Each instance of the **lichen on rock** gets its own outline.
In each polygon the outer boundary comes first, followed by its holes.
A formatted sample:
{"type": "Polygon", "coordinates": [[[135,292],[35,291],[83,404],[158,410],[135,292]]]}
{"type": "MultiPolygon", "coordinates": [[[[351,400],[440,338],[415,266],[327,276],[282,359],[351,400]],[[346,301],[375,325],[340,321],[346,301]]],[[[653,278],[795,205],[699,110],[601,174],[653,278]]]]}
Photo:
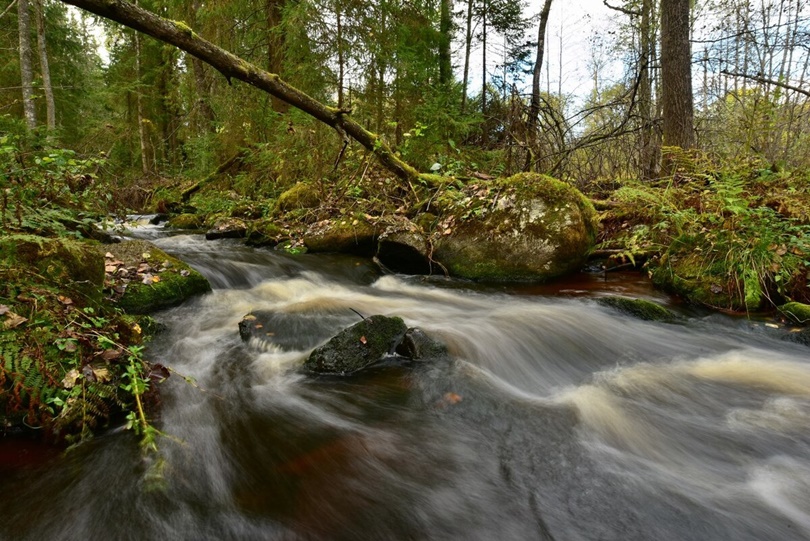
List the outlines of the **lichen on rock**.
{"type": "Polygon", "coordinates": [[[440,263],[454,276],[484,280],[547,280],[579,269],[583,264],[595,241],[598,225],[596,213],[588,200],[574,187],[544,175],[523,173],[508,178],[467,186],[452,199],[445,198],[441,204],[444,214],[433,234],[433,258],[440,263]]]}

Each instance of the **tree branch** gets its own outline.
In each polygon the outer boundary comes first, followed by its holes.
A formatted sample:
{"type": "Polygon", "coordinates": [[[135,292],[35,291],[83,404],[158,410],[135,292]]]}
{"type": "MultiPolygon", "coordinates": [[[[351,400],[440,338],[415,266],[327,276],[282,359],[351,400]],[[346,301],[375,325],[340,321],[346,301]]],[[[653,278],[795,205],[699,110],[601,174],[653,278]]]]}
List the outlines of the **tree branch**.
{"type": "Polygon", "coordinates": [[[17,1],[18,0],[13,0],[5,10],[1,13],[0,14],[0,18],[2,18],[4,16],[16,5],[17,1]]]}
{"type": "Polygon", "coordinates": [[[277,74],[267,72],[202,38],[184,23],[165,19],[124,0],[62,0],[63,2],[117,22],[179,48],[214,67],[228,80],[237,79],[257,88],[299,109],[340,132],[342,130],[374,154],[385,167],[408,185],[419,176],[415,169],[397,157],[389,146],[377,135],[365,129],[342,110],[327,106],[282,80],[277,74]]]}
{"type": "Polygon", "coordinates": [[[785,83],[767,78],[761,75],[750,75],[741,73],[731,72],[727,70],[721,70],[722,74],[734,77],[740,77],[756,81],[763,84],[770,84],[799,93],[806,96],[810,97],[810,91],[785,83]]]}
{"type": "Polygon", "coordinates": [[[612,10],[617,11],[629,16],[635,16],[639,17],[642,15],[641,11],[632,10],[618,6],[614,6],[609,4],[607,0],[603,0],[603,4],[608,8],[612,10]]]}

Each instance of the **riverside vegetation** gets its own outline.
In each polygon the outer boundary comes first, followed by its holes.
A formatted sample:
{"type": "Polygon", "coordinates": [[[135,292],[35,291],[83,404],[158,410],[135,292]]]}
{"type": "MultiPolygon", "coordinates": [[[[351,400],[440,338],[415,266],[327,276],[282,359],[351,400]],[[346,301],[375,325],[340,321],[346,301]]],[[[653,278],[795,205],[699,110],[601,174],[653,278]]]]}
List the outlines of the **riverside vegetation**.
{"type": "MultiPolygon", "coordinates": [[[[71,152],[7,135],[2,140],[2,218],[0,310],[3,324],[0,340],[3,428],[26,427],[77,442],[118,419],[141,436],[145,448],[153,448],[157,431],[148,419],[159,398],[154,389],[169,373],[165,367],[151,365],[143,355],[144,345],[156,328],[148,313],[210,289],[204,279],[186,265],[142,241],[110,245],[110,233],[99,228],[109,217],[130,212],[166,212],[170,226],[208,232],[211,237],[244,237],[248,243],[292,252],[342,250],[377,257],[378,263],[411,272],[436,273],[487,280],[546,279],[579,269],[595,242],[607,268],[630,265],[645,270],[656,284],[696,304],[736,313],[770,312],[796,324],[806,324],[810,294],[810,211],[807,176],[752,164],[723,169],[694,153],[681,155],[674,175],[653,182],[621,181],[593,186],[589,196],[600,210],[598,240],[594,207],[581,194],[586,240],[577,250],[561,254],[562,266],[543,278],[508,263],[494,272],[497,249],[509,254],[510,244],[523,242],[524,232],[490,230],[484,238],[456,237],[454,232],[482,226],[497,210],[565,192],[580,193],[573,187],[547,177],[527,176],[504,182],[489,177],[470,164],[447,176],[435,175],[434,184],[406,188],[362,157],[362,174],[348,179],[325,177],[269,186],[263,179],[266,150],[247,149],[236,167],[213,174],[192,195],[185,195],[195,179],[159,179],[152,182],[149,196],[126,208],[131,188],[112,185],[102,158],[82,158],[71,152]],[[460,259],[475,268],[477,244],[490,243],[484,274],[476,275],[463,264],[442,264],[438,247],[451,238],[470,252],[460,259]]],[[[562,214],[560,203],[552,203],[548,219],[562,214]]],[[[510,219],[498,214],[495,230],[510,219]]]]}

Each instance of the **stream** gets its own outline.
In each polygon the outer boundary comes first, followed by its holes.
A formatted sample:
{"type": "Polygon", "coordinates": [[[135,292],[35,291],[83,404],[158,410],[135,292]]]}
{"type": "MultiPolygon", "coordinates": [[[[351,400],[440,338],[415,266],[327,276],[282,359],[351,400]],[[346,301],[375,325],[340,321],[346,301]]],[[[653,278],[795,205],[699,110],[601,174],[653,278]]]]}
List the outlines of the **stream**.
{"type": "Polygon", "coordinates": [[[185,260],[209,278],[215,291],[155,316],[168,328],[149,345],[147,357],[178,372],[161,384],[160,456],[144,461],[133,434],[119,427],[66,454],[44,454],[14,468],[0,468],[0,540],[557,540],[678,540],[810,540],[810,358],[807,347],[783,341],[760,321],[690,311],[635,277],[586,275],[546,286],[485,286],[442,278],[383,274],[367,259],[330,255],[292,255],[246,247],[235,241],[205,241],[201,235],[167,235],[161,227],[143,226],[132,233],[185,260]],[[453,359],[432,363],[385,363],[350,378],[309,377],[298,370],[311,348],[360,318],[355,313],[396,315],[447,343],[453,359]],[[647,298],[667,304],[684,316],[676,324],[640,321],[598,304],[594,298],[611,293],[647,298]],[[254,310],[275,310],[278,329],[268,329],[268,341],[242,343],[236,326],[243,316],[254,310]]]}

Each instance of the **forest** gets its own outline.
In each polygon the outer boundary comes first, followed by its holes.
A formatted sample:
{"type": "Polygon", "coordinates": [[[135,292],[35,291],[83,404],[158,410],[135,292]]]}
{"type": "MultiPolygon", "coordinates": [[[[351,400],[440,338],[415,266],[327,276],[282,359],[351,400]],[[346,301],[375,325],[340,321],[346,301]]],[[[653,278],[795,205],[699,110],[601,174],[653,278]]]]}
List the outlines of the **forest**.
{"type": "Polygon", "coordinates": [[[65,289],[74,267],[46,278],[19,270],[27,245],[41,256],[49,250],[41,238],[106,240],[96,225],[107,217],[158,212],[173,226],[244,238],[256,246],[274,246],[292,253],[340,250],[340,236],[328,237],[325,249],[306,236],[350,222],[352,239],[364,225],[372,242],[400,216],[425,236],[423,271],[475,279],[527,279],[523,274],[476,273],[434,255],[440,239],[494,210],[503,191],[516,190],[498,179],[519,178],[535,191],[553,181],[584,195],[599,227],[586,251],[573,257],[573,266],[598,257],[605,272],[615,268],[641,268],[658,286],[694,304],[731,313],[769,314],[806,324],[810,287],[810,5],[805,0],[607,1],[611,30],[593,33],[584,49],[554,48],[560,58],[584,59],[589,77],[572,90],[550,71],[550,21],[563,4],[547,0],[541,6],[518,0],[374,0],[159,1],[11,0],[0,11],[0,179],[4,241],[0,310],[5,319],[2,343],[4,407],[38,425],[60,418],[67,431],[89,431],[88,413],[63,415],[87,383],[96,385],[97,401],[81,398],[101,420],[123,404],[135,429],[150,430],[141,401],[154,369],[143,357],[140,335],[151,323],[106,302],[122,295],[112,273],[124,263],[107,253],[105,294],[65,289]],[[119,367],[113,377],[97,363],[100,356],[119,367]],[[103,384],[112,381],[129,394],[121,398],[103,384]]]}

